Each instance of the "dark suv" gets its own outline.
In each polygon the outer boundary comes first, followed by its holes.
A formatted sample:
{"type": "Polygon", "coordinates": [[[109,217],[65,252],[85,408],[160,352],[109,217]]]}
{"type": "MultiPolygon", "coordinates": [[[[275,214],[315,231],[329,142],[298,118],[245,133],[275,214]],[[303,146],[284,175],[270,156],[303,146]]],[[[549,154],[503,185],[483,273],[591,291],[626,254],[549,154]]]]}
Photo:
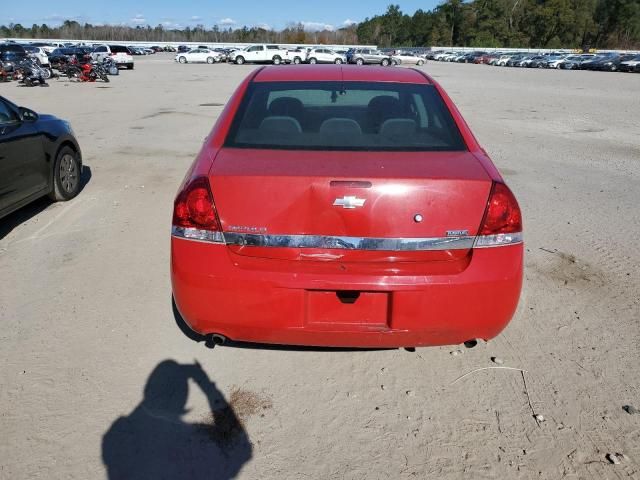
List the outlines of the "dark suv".
{"type": "Polygon", "coordinates": [[[4,69],[9,72],[13,70],[16,65],[27,58],[27,54],[23,46],[17,44],[8,43],[4,44],[0,44],[0,61],[4,65],[4,69]]]}

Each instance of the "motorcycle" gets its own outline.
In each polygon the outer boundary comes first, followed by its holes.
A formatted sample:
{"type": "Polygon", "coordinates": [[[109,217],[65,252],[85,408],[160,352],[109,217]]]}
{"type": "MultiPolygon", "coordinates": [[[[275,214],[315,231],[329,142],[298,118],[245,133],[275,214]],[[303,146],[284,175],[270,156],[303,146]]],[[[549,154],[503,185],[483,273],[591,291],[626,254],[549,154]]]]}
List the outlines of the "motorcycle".
{"type": "Polygon", "coordinates": [[[8,72],[6,70],[3,63],[0,60],[0,82],[6,82],[10,81],[10,76],[8,72]]]}
{"type": "Polygon", "coordinates": [[[119,71],[118,67],[116,63],[113,59],[109,57],[105,57],[102,62],[102,66],[106,71],[109,75],[119,75],[119,71]]]}
{"type": "Polygon", "coordinates": [[[80,61],[74,54],[60,72],[66,75],[69,79],[84,82],[95,82],[98,78],[108,84],[109,80],[107,74],[107,69],[100,64],[101,63],[91,61],[91,57],[88,55],[83,56],[80,61]]]}
{"type": "Polygon", "coordinates": [[[14,76],[16,78],[24,85],[30,87],[37,85],[42,86],[48,86],[46,79],[51,77],[51,72],[47,70],[46,71],[32,59],[28,58],[21,62],[17,67],[14,76]]]}

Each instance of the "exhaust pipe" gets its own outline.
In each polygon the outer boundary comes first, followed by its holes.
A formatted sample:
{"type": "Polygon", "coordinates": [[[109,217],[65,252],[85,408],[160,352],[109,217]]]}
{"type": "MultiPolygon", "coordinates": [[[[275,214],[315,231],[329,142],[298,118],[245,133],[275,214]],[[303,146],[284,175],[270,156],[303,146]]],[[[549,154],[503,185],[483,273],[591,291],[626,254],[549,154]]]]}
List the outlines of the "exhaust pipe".
{"type": "Polygon", "coordinates": [[[208,348],[212,349],[216,346],[221,346],[225,343],[227,339],[224,335],[218,334],[211,334],[206,337],[205,346],[208,348]]]}

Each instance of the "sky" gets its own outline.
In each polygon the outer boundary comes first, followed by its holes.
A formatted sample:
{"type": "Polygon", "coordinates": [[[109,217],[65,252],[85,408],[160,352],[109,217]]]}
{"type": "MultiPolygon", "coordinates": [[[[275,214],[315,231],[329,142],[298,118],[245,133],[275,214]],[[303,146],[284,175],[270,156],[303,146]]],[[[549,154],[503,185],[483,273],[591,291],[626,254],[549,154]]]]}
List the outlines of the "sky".
{"type": "Polygon", "coordinates": [[[195,0],[167,1],[153,0],[95,2],[84,0],[55,1],[47,0],[31,0],[27,2],[6,1],[0,9],[0,24],[19,23],[26,27],[36,24],[58,25],[68,18],[82,23],[102,24],[149,25],[154,26],[161,24],[168,28],[184,28],[201,24],[209,28],[217,24],[220,28],[261,26],[266,28],[281,29],[292,23],[302,22],[307,30],[336,29],[384,12],[390,3],[398,4],[404,13],[412,14],[419,8],[426,10],[434,8],[440,0],[409,0],[405,1],[381,0],[368,0],[364,2],[354,2],[335,0],[308,1],[300,0],[265,1],[247,0],[241,2],[230,0],[211,1],[195,0]]]}

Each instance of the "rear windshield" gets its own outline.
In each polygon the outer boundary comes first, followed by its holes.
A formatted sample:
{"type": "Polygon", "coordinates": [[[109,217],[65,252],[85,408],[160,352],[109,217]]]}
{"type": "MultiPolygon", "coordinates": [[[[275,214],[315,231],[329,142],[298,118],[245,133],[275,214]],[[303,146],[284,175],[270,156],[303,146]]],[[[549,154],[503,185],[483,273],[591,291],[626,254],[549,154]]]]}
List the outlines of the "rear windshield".
{"type": "Polygon", "coordinates": [[[457,151],[466,149],[460,133],[441,97],[432,85],[372,82],[257,82],[250,85],[231,126],[225,145],[229,147],[250,148],[312,150],[403,151],[457,151]]]}
{"type": "Polygon", "coordinates": [[[111,52],[116,53],[124,53],[128,54],[131,52],[130,51],[126,46],[112,45],[108,47],[110,48],[111,52]]]}

